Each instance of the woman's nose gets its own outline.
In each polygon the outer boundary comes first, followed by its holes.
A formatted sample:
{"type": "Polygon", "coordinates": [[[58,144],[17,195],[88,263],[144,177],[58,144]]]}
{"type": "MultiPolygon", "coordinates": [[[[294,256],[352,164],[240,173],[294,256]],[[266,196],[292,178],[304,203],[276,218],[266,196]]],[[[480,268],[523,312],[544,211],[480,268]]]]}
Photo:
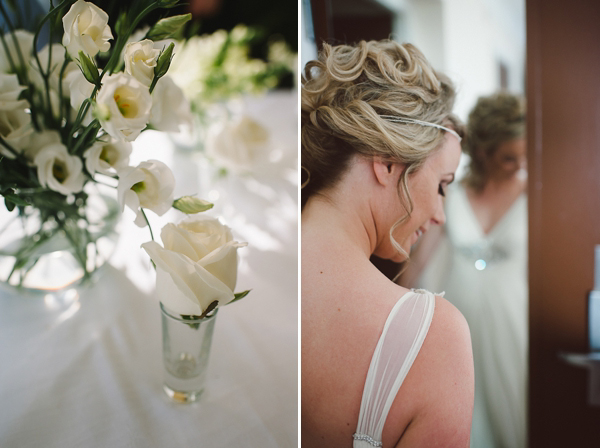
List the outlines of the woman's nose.
{"type": "Polygon", "coordinates": [[[446,219],[442,197],[440,195],[440,200],[438,201],[438,205],[436,211],[433,216],[432,219],[433,222],[438,225],[442,225],[445,223],[446,219]]]}

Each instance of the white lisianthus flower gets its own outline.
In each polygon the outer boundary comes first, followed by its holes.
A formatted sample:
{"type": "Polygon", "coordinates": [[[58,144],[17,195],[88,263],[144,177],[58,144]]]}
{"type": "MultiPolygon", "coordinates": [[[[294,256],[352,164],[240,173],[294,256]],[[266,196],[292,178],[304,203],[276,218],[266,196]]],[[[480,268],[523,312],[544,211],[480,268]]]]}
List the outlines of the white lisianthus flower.
{"type": "Polygon", "coordinates": [[[124,73],[117,73],[104,78],[103,84],[98,93],[96,101],[96,115],[105,131],[117,140],[133,141],[146,126],[149,121],[152,101],[148,88],[131,75],[124,73]]]}
{"type": "MultiPolygon", "coordinates": [[[[31,122],[31,116],[25,112],[24,108],[20,108],[9,110],[3,110],[0,107],[0,135],[13,149],[19,153],[28,146],[29,141],[33,132],[33,128],[31,122]]],[[[17,157],[0,143],[0,154],[11,159],[17,157]]],[[[27,107],[28,103],[24,100],[24,106],[27,107]]]]}
{"type": "MultiPolygon", "coordinates": [[[[79,68],[69,72],[66,76],[64,85],[68,86],[70,102],[72,109],[72,113],[76,116],[81,106],[86,99],[90,97],[94,89],[94,85],[87,81],[87,80],[79,68]]],[[[87,126],[93,120],[92,115],[92,108],[90,107],[83,120],[82,124],[87,126]]]]}
{"type": "MultiPolygon", "coordinates": [[[[139,42],[145,39],[146,35],[151,28],[148,26],[144,26],[137,29],[128,37],[127,42],[121,53],[121,59],[124,61],[127,44],[132,43],[139,42]]],[[[154,49],[160,51],[165,49],[171,43],[175,44],[174,50],[174,54],[176,54],[181,43],[172,39],[165,39],[163,40],[152,41],[154,49]]]]}
{"type": "Polygon", "coordinates": [[[141,163],[136,167],[128,167],[118,171],[119,183],[117,189],[118,198],[122,211],[126,205],[136,213],[135,224],[142,228],[147,224],[140,208],[148,209],[161,216],[171,208],[174,198],[175,178],[170,169],[162,162],[155,160],[151,160],[141,163]]]}
{"type": "Polygon", "coordinates": [[[147,39],[137,42],[131,42],[126,45],[124,58],[125,64],[125,72],[133,76],[144,85],[148,87],[150,86],[154,77],[154,71],[160,51],[154,48],[154,41],[147,39]]]}
{"type": "Polygon", "coordinates": [[[177,86],[169,76],[165,75],[157,83],[152,93],[152,105],[150,123],[155,129],[165,132],[179,132],[180,125],[187,125],[191,130],[193,120],[190,103],[185,96],[181,88],[177,86]]]}
{"type": "Polygon", "coordinates": [[[108,16],[102,9],[91,3],[79,0],[73,4],[67,13],[62,19],[64,31],[63,40],[62,42],[73,59],[79,59],[79,51],[82,51],[90,57],[94,57],[98,52],[107,52],[110,48],[110,44],[108,41],[114,38],[108,24],[108,16]]]}
{"type": "Polygon", "coordinates": [[[29,163],[33,166],[35,158],[42,148],[57,143],[61,143],[61,137],[59,132],[55,130],[41,130],[43,131],[33,133],[26,148],[24,148],[24,153],[27,158],[29,163]]]}
{"type": "Polygon", "coordinates": [[[230,229],[216,219],[209,217],[196,215],[186,219],[177,225],[167,224],[161,231],[163,246],[153,241],[142,245],[157,266],[157,292],[163,303],[168,309],[183,315],[201,315],[213,301],[217,300],[220,307],[234,299],[234,291],[237,279],[237,248],[247,245],[234,240],[230,229]]]}
{"type": "Polygon", "coordinates": [[[65,195],[76,193],[82,190],[85,178],[82,168],[82,163],[80,158],[69,154],[66,146],[61,143],[53,143],[42,148],[35,157],[34,163],[37,167],[37,174],[41,185],[65,195]]]}
{"type": "MultiPolygon", "coordinates": [[[[4,34],[4,40],[8,48],[8,55],[4,49],[4,45],[0,45],[0,72],[5,73],[13,73],[13,71],[9,61],[9,55],[16,67],[22,67],[22,65],[20,57],[10,32],[4,34]]],[[[25,30],[20,29],[15,31],[15,35],[25,67],[27,67],[33,50],[33,46],[34,34],[25,30]]]]}
{"type": "Polygon", "coordinates": [[[28,104],[26,100],[19,100],[18,98],[21,92],[27,88],[20,85],[16,74],[8,74],[0,73],[0,110],[12,110],[20,108],[25,109],[28,104]]]}
{"type": "Polygon", "coordinates": [[[259,123],[247,115],[243,114],[230,120],[223,120],[212,125],[209,129],[205,145],[207,155],[215,160],[217,164],[235,172],[250,172],[266,159],[271,148],[268,130],[259,123]]]}
{"type": "MultiPolygon", "coordinates": [[[[59,89],[59,79],[63,64],[64,64],[66,55],[65,48],[60,44],[52,44],[52,46],[46,45],[38,52],[38,58],[44,72],[48,72],[48,64],[50,61],[49,72],[49,87],[58,93],[59,89]]],[[[40,73],[38,63],[32,56],[29,61],[30,69],[30,79],[39,91],[45,91],[45,85],[44,80],[40,73]]],[[[68,62],[63,75],[63,96],[68,97],[69,92],[65,80],[67,75],[74,70],[80,71],[76,64],[72,62],[68,62]]]]}
{"type": "Polygon", "coordinates": [[[87,170],[92,175],[96,172],[108,175],[116,173],[119,169],[127,167],[132,149],[131,143],[111,139],[106,142],[99,141],[95,143],[84,152],[85,164],[87,170]]]}

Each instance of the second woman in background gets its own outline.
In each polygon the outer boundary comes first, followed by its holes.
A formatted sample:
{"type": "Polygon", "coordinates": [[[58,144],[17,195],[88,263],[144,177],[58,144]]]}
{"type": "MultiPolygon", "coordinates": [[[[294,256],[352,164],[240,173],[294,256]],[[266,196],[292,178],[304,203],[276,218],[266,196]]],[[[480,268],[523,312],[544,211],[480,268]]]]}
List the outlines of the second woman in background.
{"type": "Polygon", "coordinates": [[[526,443],[527,293],[527,230],[525,112],[524,102],[521,97],[500,93],[479,99],[469,116],[467,135],[462,148],[471,157],[466,177],[454,188],[449,188],[445,206],[447,219],[445,230],[440,228],[437,237],[431,231],[423,241],[403,279],[410,284],[436,291],[443,290],[468,321],[472,336],[476,388],[471,447],[501,448],[523,448],[526,443]],[[411,281],[421,270],[423,274],[417,283],[411,281]]]}

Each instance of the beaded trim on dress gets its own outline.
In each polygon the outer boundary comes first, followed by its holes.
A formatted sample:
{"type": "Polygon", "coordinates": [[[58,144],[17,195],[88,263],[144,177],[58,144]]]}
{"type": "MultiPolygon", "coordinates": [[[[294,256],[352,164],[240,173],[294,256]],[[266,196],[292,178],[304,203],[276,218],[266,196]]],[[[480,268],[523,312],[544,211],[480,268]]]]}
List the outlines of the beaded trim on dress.
{"type": "Polygon", "coordinates": [[[360,440],[368,442],[371,445],[375,447],[381,447],[383,446],[382,442],[378,441],[377,441],[370,436],[365,434],[358,434],[354,433],[353,436],[354,440],[360,440]]]}

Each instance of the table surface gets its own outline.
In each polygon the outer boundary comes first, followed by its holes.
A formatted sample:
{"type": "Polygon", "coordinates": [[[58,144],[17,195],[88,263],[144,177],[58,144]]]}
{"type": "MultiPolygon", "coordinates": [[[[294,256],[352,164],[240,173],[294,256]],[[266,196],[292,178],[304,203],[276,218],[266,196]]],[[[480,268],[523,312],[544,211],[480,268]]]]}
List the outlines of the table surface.
{"type": "MultiPolygon", "coordinates": [[[[191,145],[153,131],[144,132],[134,144],[132,162],[155,158],[171,166],[177,178],[176,196],[194,194],[215,200],[215,208],[208,212],[233,228],[236,239],[250,243],[241,250],[237,290],[253,289],[248,297],[220,310],[216,324],[205,392],[197,404],[172,404],[162,390],[161,328],[158,300],[154,294],[154,275],[147,256],[139,245],[150,239],[148,230],[133,225],[133,214],[126,210],[120,224],[120,237],[117,248],[96,284],[67,295],[62,301],[22,293],[0,292],[0,448],[104,447],[297,447],[298,425],[298,248],[297,91],[287,91],[247,100],[247,110],[271,132],[273,162],[262,172],[251,175],[218,177],[217,172],[191,145]]],[[[184,216],[173,210],[163,217],[149,216],[155,235],[166,222],[178,221],[184,216]]]]}

